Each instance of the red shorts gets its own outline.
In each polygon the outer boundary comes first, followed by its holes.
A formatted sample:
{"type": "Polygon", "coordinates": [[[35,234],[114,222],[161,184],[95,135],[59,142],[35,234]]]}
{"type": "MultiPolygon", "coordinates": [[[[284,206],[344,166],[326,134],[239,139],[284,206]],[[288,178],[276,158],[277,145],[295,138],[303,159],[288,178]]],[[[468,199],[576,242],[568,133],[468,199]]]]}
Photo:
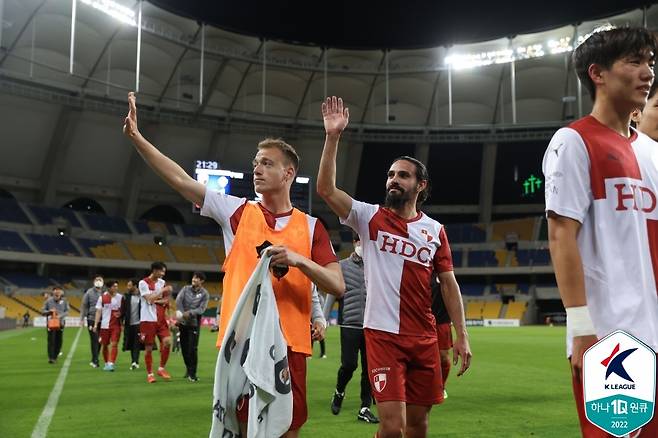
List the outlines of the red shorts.
{"type": "MultiPolygon", "coordinates": [[[[289,430],[296,430],[301,428],[306,421],[308,414],[306,400],[306,355],[298,352],[293,352],[289,347],[287,352],[293,399],[293,408],[292,421],[289,430]]],[[[238,421],[242,423],[248,422],[249,399],[243,396],[243,402],[238,404],[238,408],[236,410],[238,421]]]]}
{"type": "Polygon", "coordinates": [[[162,321],[140,321],[140,341],[145,345],[154,345],[156,336],[159,338],[160,342],[163,342],[163,339],[170,336],[170,332],[166,322],[162,321]]]}
{"type": "Polygon", "coordinates": [[[453,339],[452,334],[451,323],[446,323],[436,324],[436,330],[438,341],[439,350],[448,350],[452,349],[453,345],[453,339]]]}
{"type": "MultiPolygon", "coordinates": [[[[580,376],[576,376],[572,374],[572,387],[576,404],[581,430],[583,438],[613,438],[614,436],[607,433],[588,421],[584,411],[584,400],[583,385],[580,376]]],[[[654,415],[651,421],[639,430],[629,435],[634,438],[654,438],[658,437],[658,421],[655,404],[654,406],[654,415]]]]}
{"type": "Polygon", "coordinates": [[[439,358],[439,350],[436,338],[432,337],[411,336],[407,337],[382,331],[370,329],[364,329],[369,377],[374,396],[377,402],[394,401],[400,401],[414,405],[429,406],[443,402],[443,382],[439,358]],[[439,388],[439,391],[428,391],[428,388],[439,388]]]}
{"type": "Polygon", "coordinates": [[[99,341],[101,345],[107,345],[111,343],[118,343],[120,338],[121,330],[121,326],[111,326],[107,329],[100,329],[99,341]]]}

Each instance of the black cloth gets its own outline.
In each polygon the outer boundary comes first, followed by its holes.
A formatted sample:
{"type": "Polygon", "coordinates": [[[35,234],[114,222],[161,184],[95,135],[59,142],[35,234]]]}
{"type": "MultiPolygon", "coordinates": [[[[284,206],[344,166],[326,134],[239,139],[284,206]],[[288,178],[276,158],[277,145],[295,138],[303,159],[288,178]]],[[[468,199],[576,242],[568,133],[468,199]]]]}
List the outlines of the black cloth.
{"type": "Polygon", "coordinates": [[[61,350],[63,339],[63,329],[59,329],[55,330],[47,330],[47,352],[49,360],[56,360],[61,350]]]}
{"type": "Polygon", "coordinates": [[[361,407],[370,407],[372,402],[371,388],[368,373],[366,357],[366,346],[364,333],[362,329],[357,329],[341,327],[341,365],[338,371],[336,389],[338,392],[343,393],[347,385],[351,379],[355,370],[357,369],[359,352],[361,357],[361,407]]]}
{"type": "Polygon", "coordinates": [[[441,324],[450,323],[451,321],[450,317],[447,311],[441,292],[440,284],[435,280],[433,280],[431,289],[432,293],[432,302],[431,309],[436,321],[436,324],[441,324]]]}
{"type": "Polygon", "coordinates": [[[198,360],[198,345],[200,332],[198,327],[180,325],[180,337],[181,349],[188,376],[192,377],[196,377],[198,360]]]}
{"type": "Polygon", "coordinates": [[[94,321],[87,319],[87,328],[89,333],[90,339],[91,358],[91,362],[95,364],[95,365],[99,365],[99,353],[100,349],[99,334],[98,332],[93,332],[92,329],[94,326],[94,321]]]}
{"type": "Polygon", "coordinates": [[[129,325],[124,329],[124,334],[123,351],[131,351],[131,363],[139,363],[139,359],[140,351],[144,349],[144,345],[139,341],[140,325],[129,325]]]}

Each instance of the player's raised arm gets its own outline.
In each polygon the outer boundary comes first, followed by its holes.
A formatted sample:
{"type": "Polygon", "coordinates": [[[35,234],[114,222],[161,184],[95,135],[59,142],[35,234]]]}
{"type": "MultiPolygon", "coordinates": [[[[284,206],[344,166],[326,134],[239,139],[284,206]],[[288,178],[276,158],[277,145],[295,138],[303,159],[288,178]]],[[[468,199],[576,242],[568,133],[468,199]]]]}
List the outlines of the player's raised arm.
{"type": "Polygon", "coordinates": [[[188,200],[199,205],[203,205],[205,194],[205,186],[195,180],[186,173],[184,169],[168,157],[163,154],[152,144],[142,136],[138,129],[137,120],[136,98],[134,92],[128,94],[129,111],[127,116],[124,121],[123,132],[133,143],[137,151],[151,168],[170,186],[188,200]]]}
{"type": "Polygon", "coordinates": [[[337,215],[342,219],[346,219],[352,207],[352,198],[346,193],[336,187],[336,159],[338,143],[341,134],[348,124],[349,118],[349,112],[348,108],[344,108],[342,99],[334,96],[326,99],[322,104],[322,111],[326,136],[323,152],[320,163],[317,181],[317,192],[337,215]]]}

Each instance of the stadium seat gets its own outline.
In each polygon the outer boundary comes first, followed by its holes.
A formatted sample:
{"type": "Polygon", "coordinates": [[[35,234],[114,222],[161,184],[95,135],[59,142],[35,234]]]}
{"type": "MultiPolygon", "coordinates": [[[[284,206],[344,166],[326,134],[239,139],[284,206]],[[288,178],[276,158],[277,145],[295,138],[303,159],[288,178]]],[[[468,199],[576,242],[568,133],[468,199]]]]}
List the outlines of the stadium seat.
{"type": "Polygon", "coordinates": [[[221,228],[217,225],[208,224],[206,225],[200,225],[182,224],[180,226],[183,232],[186,237],[206,238],[213,239],[217,239],[221,238],[221,228]]]}
{"type": "Polygon", "coordinates": [[[4,271],[0,272],[0,276],[8,282],[20,288],[39,289],[47,289],[53,286],[51,282],[47,279],[34,274],[30,274],[19,272],[12,272],[4,271]]]}
{"type": "Polygon", "coordinates": [[[65,208],[55,208],[43,206],[30,205],[29,208],[32,213],[37,219],[40,224],[45,225],[52,224],[56,218],[63,218],[67,220],[72,227],[81,227],[81,225],[73,210],[65,208]]]}
{"type": "Polygon", "coordinates": [[[457,250],[452,250],[452,253],[453,267],[458,268],[456,267],[461,267],[463,262],[463,251],[457,250]]]}
{"type": "Polygon", "coordinates": [[[69,237],[65,236],[59,236],[35,234],[30,233],[28,236],[40,252],[47,254],[75,256],[79,256],[81,255],[73,245],[69,237]]]}
{"type": "Polygon", "coordinates": [[[536,218],[532,217],[527,218],[492,222],[492,240],[497,241],[505,240],[505,239],[508,234],[514,233],[518,236],[518,240],[527,241],[533,240],[533,236],[536,218]]]}
{"type": "Polygon", "coordinates": [[[527,309],[527,302],[523,301],[516,301],[512,302],[509,302],[507,306],[506,312],[503,318],[512,319],[517,319],[522,320],[526,309],[527,309]]]}
{"type": "Polygon", "coordinates": [[[484,226],[480,224],[451,224],[446,226],[446,231],[448,239],[451,243],[480,243],[486,241],[486,230],[484,226]]]}
{"type": "Polygon", "coordinates": [[[497,301],[486,301],[482,309],[482,319],[495,319],[499,318],[502,306],[502,302],[495,300],[497,301]]]}
{"type": "Polygon", "coordinates": [[[482,296],[484,293],[485,285],[481,284],[465,283],[460,283],[460,288],[462,295],[477,296],[482,296]]]}
{"type": "Polygon", "coordinates": [[[185,263],[214,264],[215,262],[212,257],[207,246],[202,246],[198,245],[194,246],[170,245],[169,248],[178,262],[185,263]]]}
{"type": "Polygon", "coordinates": [[[78,238],[77,241],[87,252],[90,257],[125,260],[130,260],[129,256],[124,250],[121,245],[115,242],[105,240],[85,239],[78,238]]]}
{"type": "Polygon", "coordinates": [[[83,214],[84,219],[92,230],[107,232],[126,234],[131,234],[131,231],[127,224],[123,218],[108,216],[101,214],[83,214]]]}
{"type": "Polygon", "coordinates": [[[28,245],[18,233],[13,231],[8,231],[0,230],[0,250],[8,251],[27,252],[32,252],[28,245]]]}
{"type": "Polygon", "coordinates": [[[159,245],[144,243],[140,243],[128,241],[124,243],[130,253],[135,260],[150,261],[172,261],[164,247],[159,245]]]}
{"type": "Polygon", "coordinates": [[[23,304],[14,300],[6,295],[0,293],[0,307],[5,307],[5,317],[10,318],[20,319],[27,310],[30,315],[31,319],[37,316],[41,316],[40,314],[29,308],[23,304]]]}
{"type": "Polygon", "coordinates": [[[499,266],[499,263],[494,252],[495,251],[483,250],[474,250],[468,252],[468,267],[482,267],[499,266]]]}
{"type": "Polygon", "coordinates": [[[7,222],[23,224],[31,224],[30,220],[24,212],[18,202],[12,199],[6,199],[2,198],[4,199],[0,199],[0,222],[7,222]]]}
{"type": "Polygon", "coordinates": [[[482,319],[482,312],[486,301],[480,300],[469,300],[466,304],[466,310],[465,315],[466,319],[482,319]]]}
{"type": "Polygon", "coordinates": [[[518,250],[516,253],[516,257],[518,261],[519,266],[546,265],[550,265],[550,254],[548,250],[544,249],[530,249],[528,250],[518,250]]]}

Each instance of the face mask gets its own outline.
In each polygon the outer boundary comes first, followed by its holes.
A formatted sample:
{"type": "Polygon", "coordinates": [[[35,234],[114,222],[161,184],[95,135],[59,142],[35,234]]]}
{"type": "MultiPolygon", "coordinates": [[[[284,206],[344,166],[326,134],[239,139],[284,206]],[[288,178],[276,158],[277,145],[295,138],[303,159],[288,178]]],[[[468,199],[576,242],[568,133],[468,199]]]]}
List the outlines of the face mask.
{"type": "Polygon", "coordinates": [[[97,280],[94,282],[94,286],[97,288],[102,288],[104,284],[105,283],[101,280],[97,280]]]}
{"type": "Polygon", "coordinates": [[[355,246],[354,251],[358,256],[362,258],[362,247],[360,246],[355,246]]]}

